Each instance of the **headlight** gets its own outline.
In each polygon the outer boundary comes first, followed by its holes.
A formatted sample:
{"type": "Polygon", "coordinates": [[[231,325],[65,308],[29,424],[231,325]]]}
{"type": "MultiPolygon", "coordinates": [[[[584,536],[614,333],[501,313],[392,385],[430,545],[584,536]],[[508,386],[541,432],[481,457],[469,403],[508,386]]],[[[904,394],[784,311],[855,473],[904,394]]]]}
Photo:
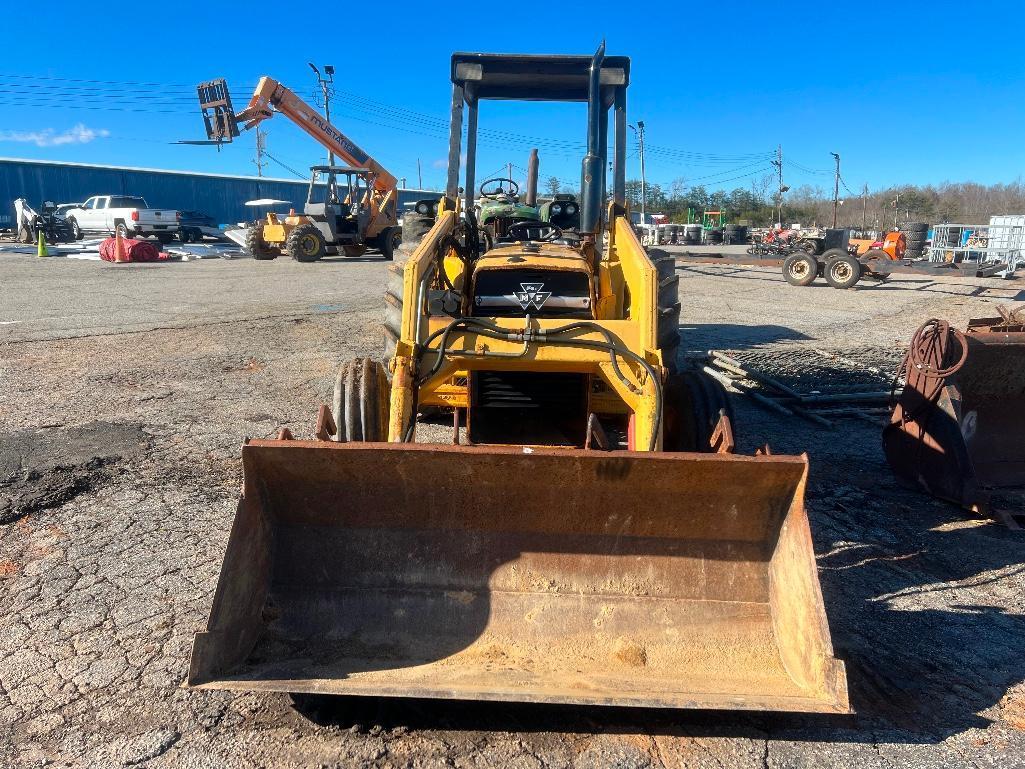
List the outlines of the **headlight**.
{"type": "Polygon", "coordinates": [[[558,204],[553,204],[550,209],[552,214],[559,215],[562,211],[562,206],[558,204]]]}
{"type": "Polygon", "coordinates": [[[416,212],[425,215],[429,213],[430,209],[430,205],[426,202],[421,202],[416,205],[416,212]]]}
{"type": "Polygon", "coordinates": [[[568,203],[566,207],[565,211],[567,215],[574,215],[577,211],[577,206],[572,203],[568,203]]]}

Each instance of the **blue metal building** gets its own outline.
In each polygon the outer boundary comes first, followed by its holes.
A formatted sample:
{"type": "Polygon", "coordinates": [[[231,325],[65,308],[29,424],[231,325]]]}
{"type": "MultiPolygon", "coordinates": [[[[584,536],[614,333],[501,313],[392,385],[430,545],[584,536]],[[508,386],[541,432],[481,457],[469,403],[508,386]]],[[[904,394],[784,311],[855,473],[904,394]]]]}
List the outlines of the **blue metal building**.
{"type": "MultiPolygon", "coordinates": [[[[252,220],[267,210],[244,206],[245,201],[266,198],[290,201],[297,210],[301,210],[306,197],[308,183],[296,180],[71,163],[0,158],[0,228],[10,228],[13,220],[13,200],[24,197],[34,208],[47,199],[58,204],[80,202],[91,196],[109,194],[142,195],[151,207],[201,211],[213,217],[222,225],[252,220]]],[[[400,210],[415,200],[441,196],[439,192],[403,189],[399,193],[400,210]]],[[[273,210],[288,211],[285,205],[273,210]]]]}

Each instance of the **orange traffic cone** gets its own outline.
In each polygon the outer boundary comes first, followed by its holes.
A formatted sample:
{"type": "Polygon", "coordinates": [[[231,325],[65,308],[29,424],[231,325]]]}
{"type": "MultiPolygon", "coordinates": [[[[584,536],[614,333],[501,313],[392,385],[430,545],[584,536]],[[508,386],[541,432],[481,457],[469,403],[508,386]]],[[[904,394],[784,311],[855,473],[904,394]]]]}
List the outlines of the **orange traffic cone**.
{"type": "Polygon", "coordinates": [[[126,263],[130,261],[130,259],[125,248],[124,241],[120,232],[116,230],[115,235],[116,242],[115,247],[115,263],[126,263]]]}
{"type": "Polygon", "coordinates": [[[39,230],[38,234],[37,255],[39,257],[48,257],[49,255],[43,230],[39,230]]]}

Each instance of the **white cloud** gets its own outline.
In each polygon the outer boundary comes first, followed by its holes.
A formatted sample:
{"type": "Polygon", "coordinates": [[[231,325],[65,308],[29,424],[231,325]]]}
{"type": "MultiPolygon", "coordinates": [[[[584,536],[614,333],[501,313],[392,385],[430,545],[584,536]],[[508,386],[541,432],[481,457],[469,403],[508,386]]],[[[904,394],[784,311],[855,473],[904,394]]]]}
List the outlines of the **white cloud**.
{"type": "Polygon", "coordinates": [[[32,143],[39,147],[57,146],[71,144],[87,144],[99,138],[110,137],[110,131],[106,129],[95,129],[80,123],[60,133],[51,128],[44,129],[39,131],[0,131],[0,142],[32,143]]]}

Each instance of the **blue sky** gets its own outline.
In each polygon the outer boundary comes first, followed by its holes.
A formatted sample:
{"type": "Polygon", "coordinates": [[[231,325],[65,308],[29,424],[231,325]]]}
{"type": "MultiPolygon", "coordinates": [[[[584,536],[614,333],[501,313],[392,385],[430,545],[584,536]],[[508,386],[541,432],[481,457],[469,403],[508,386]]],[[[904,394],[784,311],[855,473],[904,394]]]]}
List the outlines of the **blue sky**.
{"type": "MultiPolygon", "coordinates": [[[[224,5],[205,3],[125,3],[113,0],[101,6],[61,2],[43,31],[35,9],[22,3],[4,11],[8,28],[28,31],[6,36],[0,64],[0,156],[249,174],[255,173],[253,132],[223,149],[169,144],[203,135],[193,88],[200,81],[225,76],[239,109],[261,74],[271,75],[310,99],[316,86],[308,61],[337,67],[333,122],[395,174],[415,186],[419,158],[425,186],[443,186],[449,94],[448,59],[453,50],[590,54],[604,36],[610,53],[632,57],[629,118],[646,122],[647,179],[664,185],[682,177],[688,183],[731,189],[770,174],[769,155],[782,143],[787,184],[832,186],[830,151],[841,153],[843,180],[852,187],[972,180],[987,183],[1014,181],[1025,171],[1025,2],[821,2],[699,4],[671,3],[517,4],[516,9],[550,7],[559,11],[547,18],[493,3],[384,5],[346,4],[333,16],[310,20],[305,9],[254,0],[232,12],[224,5]],[[363,41],[387,40],[387,49],[363,41]]],[[[578,179],[585,111],[582,105],[488,104],[481,111],[481,128],[498,132],[480,142],[478,180],[512,162],[520,179],[530,146],[540,146],[542,178],[578,179]]],[[[274,157],[264,174],[287,178],[324,158],[319,146],[279,115],[266,123],[268,152],[274,157]]],[[[640,176],[634,155],[629,176],[640,176]]]]}

